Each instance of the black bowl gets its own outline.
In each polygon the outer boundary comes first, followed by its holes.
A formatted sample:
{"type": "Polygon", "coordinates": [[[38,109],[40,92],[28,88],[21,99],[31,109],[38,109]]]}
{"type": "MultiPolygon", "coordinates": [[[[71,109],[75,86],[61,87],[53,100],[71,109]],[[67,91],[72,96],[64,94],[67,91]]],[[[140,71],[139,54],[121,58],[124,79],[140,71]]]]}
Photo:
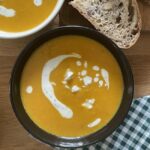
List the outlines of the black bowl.
{"type": "Polygon", "coordinates": [[[60,147],[73,148],[80,147],[92,144],[103,140],[107,137],[121,124],[128,112],[132,101],[134,90],[134,84],[132,72],[129,64],[126,58],[119,48],[113,43],[110,39],[96,31],[95,30],[84,27],[78,26],[67,26],[65,27],[60,27],[49,31],[43,34],[28,44],[21,53],[17,60],[13,70],[10,82],[10,95],[12,106],[17,118],[27,131],[33,135],[36,138],[40,140],[49,145],[54,146],[60,147]],[[88,37],[97,41],[104,45],[112,54],[116,59],[121,69],[124,82],[124,91],[121,104],[116,114],[113,118],[106,126],[95,133],[89,135],[84,137],[76,138],[64,138],[55,136],[48,133],[39,128],[29,117],[25,111],[21,100],[20,93],[20,81],[22,72],[26,63],[28,59],[35,50],[42,44],[47,41],[56,37],[62,36],[63,35],[80,35],[88,37]]]}

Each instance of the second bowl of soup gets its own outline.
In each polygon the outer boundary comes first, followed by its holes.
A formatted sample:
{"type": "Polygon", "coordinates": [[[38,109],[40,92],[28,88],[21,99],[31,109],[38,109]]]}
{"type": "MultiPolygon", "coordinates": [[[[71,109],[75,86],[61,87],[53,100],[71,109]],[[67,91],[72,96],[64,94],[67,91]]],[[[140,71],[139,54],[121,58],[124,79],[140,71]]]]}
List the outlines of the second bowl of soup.
{"type": "Polygon", "coordinates": [[[7,0],[4,0],[0,1],[0,38],[18,38],[33,34],[34,33],[45,27],[47,24],[51,22],[59,11],[64,1],[65,0],[27,0],[29,1],[21,0],[12,0],[14,1],[7,0]]]}
{"type": "Polygon", "coordinates": [[[34,136],[48,144],[63,147],[78,147],[93,143],[106,137],[121,123],[129,109],[133,95],[133,82],[132,73],[128,63],[125,57],[121,52],[109,39],[95,31],[87,28],[79,27],[63,27],[51,31],[43,35],[29,44],[19,57],[13,71],[11,83],[11,95],[13,107],[18,118],[26,129],[34,136]]]}

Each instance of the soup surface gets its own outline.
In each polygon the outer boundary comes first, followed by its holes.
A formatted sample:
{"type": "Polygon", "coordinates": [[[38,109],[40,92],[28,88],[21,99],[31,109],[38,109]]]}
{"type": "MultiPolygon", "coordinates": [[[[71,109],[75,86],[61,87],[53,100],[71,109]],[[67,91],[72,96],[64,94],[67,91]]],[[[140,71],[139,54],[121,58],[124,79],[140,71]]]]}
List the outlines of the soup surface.
{"type": "Polygon", "coordinates": [[[57,2],[57,0],[17,0],[0,0],[0,30],[2,31],[15,32],[19,32],[27,30],[33,28],[38,25],[42,23],[50,14],[54,8],[57,2]]]}
{"type": "Polygon", "coordinates": [[[49,41],[40,46],[30,57],[25,66],[22,74],[20,90],[23,104],[26,112],[36,125],[47,132],[62,137],[76,137],[88,135],[104,127],[114,116],[120,105],[124,88],[122,74],[119,65],[111,53],[101,44],[91,39],[80,36],[69,35],[67,36],[62,36],[49,41]]]}

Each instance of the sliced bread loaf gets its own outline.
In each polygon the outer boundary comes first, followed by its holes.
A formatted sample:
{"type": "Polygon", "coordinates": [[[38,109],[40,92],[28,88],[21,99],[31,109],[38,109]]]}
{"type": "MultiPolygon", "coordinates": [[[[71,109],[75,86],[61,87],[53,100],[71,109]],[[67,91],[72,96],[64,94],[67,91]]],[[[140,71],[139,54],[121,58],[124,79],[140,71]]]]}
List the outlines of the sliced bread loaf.
{"type": "Polygon", "coordinates": [[[69,3],[70,4],[80,12],[97,30],[104,34],[108,37],[112,39],[120,48],[124,48],[125,49],[130,47],[134,45],[140,35],[141,25],[141,18],[136,0],[74,0],[69,3]]]}

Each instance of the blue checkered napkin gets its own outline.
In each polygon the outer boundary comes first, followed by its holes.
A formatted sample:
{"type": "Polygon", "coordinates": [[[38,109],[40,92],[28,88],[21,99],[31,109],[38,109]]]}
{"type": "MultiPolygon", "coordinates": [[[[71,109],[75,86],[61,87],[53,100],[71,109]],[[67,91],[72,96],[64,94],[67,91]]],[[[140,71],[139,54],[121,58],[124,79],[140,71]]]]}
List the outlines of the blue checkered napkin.
{"type": "Polygon", "coordinates": [[[150,96],[145,96],[147,97],[137,99],[133,101],[132,105],[128,114],[124,121],[116,131],[102,142],[97,143],[99,144],[93,145],[87,148],[83,148],[83,150],[150,150],[150,96]]]}
{"type": "Polygon", "coordinates": [[[128,114],[124,121],[116,131],[114,131],[112,135],[111,135],[102,142],[100,142],[94,145],[89,146],[89,147],[75,149],[78,150],[150,150],[150,96],[145,96],[147,97],[140,98],[133,101],[132,105],[128,114]]]}

